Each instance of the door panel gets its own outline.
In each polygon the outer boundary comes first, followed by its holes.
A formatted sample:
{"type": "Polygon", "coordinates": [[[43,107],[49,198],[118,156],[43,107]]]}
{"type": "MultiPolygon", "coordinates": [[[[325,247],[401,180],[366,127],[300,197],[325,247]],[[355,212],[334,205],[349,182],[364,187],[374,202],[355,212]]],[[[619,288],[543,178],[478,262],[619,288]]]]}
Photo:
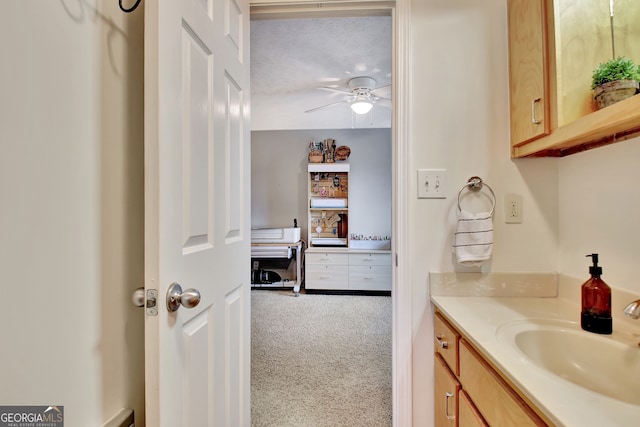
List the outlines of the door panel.
{"type": "Polygon", "coordinates": [[[241,140],[243,127],[241,114],[242,110],[242,98],[244,93],[237,83],[228,75],[225,78],[226,107],[227,119],[225,123],[226,159],[225,167],[226,171],[226,186],[225,190],[227,206],[226,217],[226,237],[229,243],[241,237],[241,225],[244,215],[242,202],[247,196],[243,194],[242,175],[249,172],[243,169],[243,156],[242,147],[236,141],[241,140]]]}
{"type": "Polygon", "coordinates": [[[213,91],[208,76],[212,75],[213,67],[212,53],[197,35],[183,21],[182,32],[182,116],[183,133],[182,137],[183,159],[183,226],[186,252],[210,247],[212,237],[210,227],[212,189],[209,173],[212,169],[212,148],[213,122],[212,118],[213,104],[213,91]]]}
{"type": "Polygon", "coordinates": [[[243,392],[242,387],[245,377],[248,381],[249,372],[243,372],[243,366],[241,362],[244,356],[243,351],[243,341],[238,338],[242,337],[242,333],[244,302],[242,298],[242,288],[238,287],[228,294],[225,299],[227,331],[225,335],[227,352],[226,353],[227,360],[225,364],[227,367],[225,371],[227,376],[225,379],[227,402],[226,412],[228,425],[235,426],[248,425],[248,420],[245,420],[247,424],[242,423],[242,412],[243,392]]]}
{"type": "Polygon", "coordinates": [[[183,426],[198,425],[197,420],[212,420],[212,405],[207,404],[213,397],[213,376],[201,374],[213,371],[212,365],[214,358],[209,343],[212,342],[213,330],[212,326],[213,310],[211,306],[206,309],[186,322],[182,327],[182,340],[184,344],[185,358],[184,356],[185,365],[191,369],[185,369],[184,387],[185,393],[183,401],[183,426]]]}
{"type": "Polygon", "coordinates": [[[193,426],[248,426],[250,422],[249,392],[250,308],[249,176],[248,69],[248,1],[210,0],[161,1],[148,3],[145,9],[145,289],[158,289],[158,315],[145,314],[145,335],[147,424],[160,427],[193,426]],[[200,304],[191,308],[181,306],[173,313],[166,306],[167,288],[175,281],[185,288],[196,288],[201,294],[200,304]]]}

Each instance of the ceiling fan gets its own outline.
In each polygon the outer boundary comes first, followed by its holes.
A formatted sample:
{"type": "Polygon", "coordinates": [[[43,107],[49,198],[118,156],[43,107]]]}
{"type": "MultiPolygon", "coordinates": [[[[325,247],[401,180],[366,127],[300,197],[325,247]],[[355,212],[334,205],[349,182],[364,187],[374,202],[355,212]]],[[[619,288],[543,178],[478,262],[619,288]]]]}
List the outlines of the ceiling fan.
{"type": "Polygon", "coordinates": [[[344,103],[349,104],[352,110],[357,114],[366,114],[372,109],[373,104],[377,103],[382,106],[389,108],[391,107],[390,98],[379,96],[375,94],[376,91],[391,86],[389,85],[383,86],[376,88],[376,80],[370,77],[363,76],[350,79],[348,85],[351,91],[350,92],[327,87],[321,87],[318,89],[333,91],[345,95],[344,99],[340,101],[309,109],[304,112],[306,113],[313,112],[325,108],[344,103]]]}

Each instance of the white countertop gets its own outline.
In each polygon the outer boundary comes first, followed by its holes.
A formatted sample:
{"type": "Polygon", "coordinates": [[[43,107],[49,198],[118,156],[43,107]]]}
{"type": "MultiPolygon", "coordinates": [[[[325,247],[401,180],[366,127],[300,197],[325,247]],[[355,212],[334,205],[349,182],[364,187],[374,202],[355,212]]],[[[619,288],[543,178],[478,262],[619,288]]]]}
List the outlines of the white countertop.
{"type": "MultiPolygon", "coordinates": [[[[616,400],[581,387],[563,379],[537,366],[530,361],[514,346],[506,344],[499,339],[496,332],[498,327],[506,322],[517,320],[538,319],[557,319],[580,323],[580,306],[560,298],[469,296],[444,296],[432,295],[431,300],[436,307],[447,316],[454,326],[473,344],[552,421],[559,426],[577,427],[598,426],[640,426],[640,406],[616,400]]],[[[625,340],[639,339],[617,329],[614,317],[614,338],[624,335],[625,340]]]]}

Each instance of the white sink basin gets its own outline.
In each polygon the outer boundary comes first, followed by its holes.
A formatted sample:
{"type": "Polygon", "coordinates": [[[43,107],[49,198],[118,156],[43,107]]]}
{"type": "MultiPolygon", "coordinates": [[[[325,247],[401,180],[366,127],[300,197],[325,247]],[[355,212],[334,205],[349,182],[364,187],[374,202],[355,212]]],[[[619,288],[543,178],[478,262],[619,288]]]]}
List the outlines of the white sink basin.
{"type": "Polygon", "coordinates": [[[623,402],[640,405],[640,349],[637,338],[616,333],[612,335],[600,335],[583,331],[578,323],[559,320],[536,319],[510,321],[497,328],[497,338],[504,343],[513,346],[535,365],[563,379],[582,387],[623,402]]]}

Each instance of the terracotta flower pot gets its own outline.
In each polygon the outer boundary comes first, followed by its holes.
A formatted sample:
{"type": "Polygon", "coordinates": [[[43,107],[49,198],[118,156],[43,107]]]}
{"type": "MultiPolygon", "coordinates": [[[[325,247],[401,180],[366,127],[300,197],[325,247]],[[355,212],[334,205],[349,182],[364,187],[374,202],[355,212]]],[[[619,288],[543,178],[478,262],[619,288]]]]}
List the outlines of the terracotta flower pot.
{"type": "Polygon", "coordinates": [[[639,85],[638,81],[634,80],[620,80],[616,81],[605,83],[597,87],[594,92],[594,98],[599,110],[634,95],[638,92],[639,85]]]}

